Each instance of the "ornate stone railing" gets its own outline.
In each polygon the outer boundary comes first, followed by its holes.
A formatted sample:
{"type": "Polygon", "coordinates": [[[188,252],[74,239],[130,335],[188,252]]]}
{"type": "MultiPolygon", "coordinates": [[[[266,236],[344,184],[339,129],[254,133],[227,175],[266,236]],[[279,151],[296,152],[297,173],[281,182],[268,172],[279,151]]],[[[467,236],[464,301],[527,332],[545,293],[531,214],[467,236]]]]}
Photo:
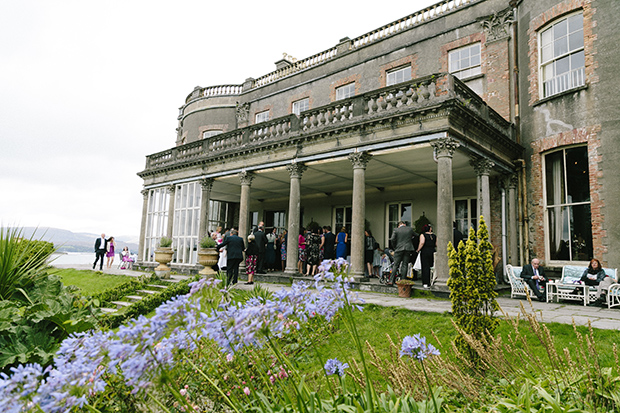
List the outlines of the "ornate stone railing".
{"type": "Polygon", "coordinates": [[[439,108],[443,105],[457,106],[466,109],[479,119],[506,137],[512,138],[513,134],[512,124],[488,107],[484,100],[453,75],[442,73],[383,88],[302,112],[299,117],[293,114],[234,130],[151,155],[147,157],[146,169],[156,169],[169,165],[185,163],[208,158],[222,154],[239,153],[256,148],[306,136],[332,132],[344,128],[354,127],[361,122],[376,121],[385,122],[395,117],[412,116],[418,113],[439,108]]]}
{"type": "Polygon", "coordinates": [[[260,87],[292,74],[309,68],[320,64],[335,57],[337,53],[337,48],[334,47],[304,59],[293,62],[288,66],[284,67],[260,77],[255,80],[253,87],[260,87]]]}
{"type": "Polygon", "coordinates": [[[433,19],[440,17],[445,14],[477,0],[443,0],[422,10],[414,13],[367,33],[352,40],[351,48],[354,49],[368,44],[375,41],[379,40],[433,19]]]}
{"type": "MultiPolygon", "coordinates": [[[[255,79],[250,85],[250,89],[261,87],[293,74],[321,64],[337,56],[338,50],[347,51],[356,49],[398,33],[402,31],[434,19],[479,0],[444,0],[362,35],[350,41],[349,46],[341,49],[337,46],[326,50],[304,59],[295,61],[286,66],[255,79]]],[[[186,104],[195,98],[204,97],[238,95],[243,92],[243,85],[223,85],[195,89],[186,99],[186,104]]]]}

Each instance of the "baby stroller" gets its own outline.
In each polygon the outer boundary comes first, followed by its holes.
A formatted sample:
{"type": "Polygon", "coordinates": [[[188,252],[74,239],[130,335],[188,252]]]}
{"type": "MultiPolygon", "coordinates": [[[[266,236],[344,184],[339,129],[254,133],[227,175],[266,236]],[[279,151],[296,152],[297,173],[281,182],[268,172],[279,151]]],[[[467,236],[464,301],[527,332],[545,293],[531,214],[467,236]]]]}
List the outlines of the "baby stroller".
{"type": "Polygon", "coordinates": [[[379,280],[380,284],[388,284],[390,281],[391,275],[393,268],[393,264],[394,260],[391,252],[387,247],[383,253],[381,257],[381,264],[379,280]]]}

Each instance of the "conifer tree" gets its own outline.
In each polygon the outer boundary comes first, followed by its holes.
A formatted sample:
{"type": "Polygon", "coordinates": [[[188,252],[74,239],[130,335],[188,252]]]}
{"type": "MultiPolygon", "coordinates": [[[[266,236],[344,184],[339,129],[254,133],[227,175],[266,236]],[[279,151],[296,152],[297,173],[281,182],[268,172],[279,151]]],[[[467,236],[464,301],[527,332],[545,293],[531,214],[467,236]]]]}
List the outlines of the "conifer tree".
{"type": "MultiPolygon", "coordinates": [[[[478,340],[485,342],[493,336],[498,324],[495,314],[499,307],[495,299],[498,295],[495,291],[496,281],[493,266],[493,248],[488,239],[489,235],[485,220],[480,216],[480,224],[477,233],[471,227],[466,244],[461,241],[457,251],[450,242],[448,245],[449,269],[450,276],[448,282],[455,324],[468,335],[478,340]]],[[[466,358],[474,365],[479,366],[479,357],[460,334],[455,340],[457,347],[466,358]]]]}

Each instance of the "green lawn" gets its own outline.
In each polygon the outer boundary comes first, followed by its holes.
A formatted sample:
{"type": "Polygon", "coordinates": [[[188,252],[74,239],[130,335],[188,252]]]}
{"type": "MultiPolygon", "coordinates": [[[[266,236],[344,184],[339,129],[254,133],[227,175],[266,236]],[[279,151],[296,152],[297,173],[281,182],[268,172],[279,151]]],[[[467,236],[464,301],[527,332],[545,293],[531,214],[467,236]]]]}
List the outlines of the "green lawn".
{"type": "Polygon", "coordinates": [[[51,274],[59,275],[64,285],[78,287],[83,295],[90,296],[113,288],[133,278],[128,276],[120,275],[106,274],[99,272],[88,270],[62,269],[54,269],[49,270],[51,274]]]}

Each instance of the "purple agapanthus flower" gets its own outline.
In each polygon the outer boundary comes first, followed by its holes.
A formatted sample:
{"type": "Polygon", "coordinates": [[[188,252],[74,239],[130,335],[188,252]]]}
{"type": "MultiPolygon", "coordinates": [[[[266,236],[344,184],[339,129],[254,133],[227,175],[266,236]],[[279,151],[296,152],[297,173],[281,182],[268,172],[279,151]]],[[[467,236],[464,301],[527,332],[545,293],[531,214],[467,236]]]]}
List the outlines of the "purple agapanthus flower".
{"type": "Polygon", "coordinates": [[[341,377],[345,375],[345,369],[349,367],[348,363],[341,363],[338,359],[334,358],[335,359],[329,359],[325,364],[324,368],[328,376],[331,375],[337,374],[341,377]]]}
{"type": "Polygon", "coordinates": [[[405,356],[414,357],[420,361],[421,361],[430,356],[434,355],[439,356],[440,354],[439,350],[432,345],[426,343],[426,338],[419,335],[421,334],[417,334],[413,336],[407,336],[403,339],[401,347],[400,356],[405,356]]]}

